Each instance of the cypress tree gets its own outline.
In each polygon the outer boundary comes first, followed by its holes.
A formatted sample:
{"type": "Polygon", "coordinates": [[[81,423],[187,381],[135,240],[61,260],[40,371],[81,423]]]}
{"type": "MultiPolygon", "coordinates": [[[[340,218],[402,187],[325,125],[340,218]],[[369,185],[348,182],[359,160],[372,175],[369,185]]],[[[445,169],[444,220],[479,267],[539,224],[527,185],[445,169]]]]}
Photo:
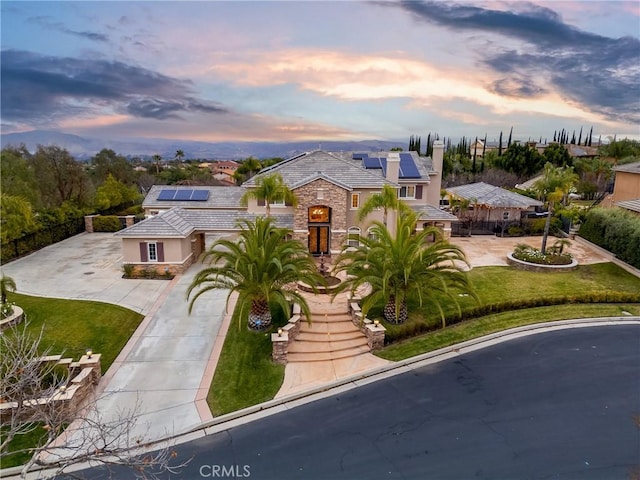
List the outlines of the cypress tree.
{"type": "Polygon", "coordinates": [[[583,127],[581,126],[578,139],[577,144],[580,145],[581,145],[582,135],[583,131],[583,127]]]}
{"type": "Polygon", "coordinates": [[[476,172],[476,158],[477,142],[478,140],[477,135],[475,140],[474,147],[473,155],[472,168],[472,173],[475,174],[476,172]]]}
{"type": "Polygon", "coordinates": [[[503,147],[502,142],[502,138],[503,134],[501,130],[500,134],[499,139],[498,156],[502,156],[502,151],[503,147]]]}
{"type": "Polygon", "coordinates": [[[554,130],[553,142],[556,142],[556,131],[554,130]]]}
{"type": "Polygon", "coordinates": [[[591,147],[592,145],[592,135],[593,127],[591,127],[590,130],[588,140],[588,146],[591,147]]]}
{"type": "Polygon", "coordinates": [[[571,143],[571,144],[575,145],[576,141],[575,131],[574,131],[572,136],[571,143]]]}
{"type": "Polygon", "coordinates": [[[507,148],[511,145],[512,139],[512,135],[513,127],[511,127],[509,135],[507,144],[507,148]]]}

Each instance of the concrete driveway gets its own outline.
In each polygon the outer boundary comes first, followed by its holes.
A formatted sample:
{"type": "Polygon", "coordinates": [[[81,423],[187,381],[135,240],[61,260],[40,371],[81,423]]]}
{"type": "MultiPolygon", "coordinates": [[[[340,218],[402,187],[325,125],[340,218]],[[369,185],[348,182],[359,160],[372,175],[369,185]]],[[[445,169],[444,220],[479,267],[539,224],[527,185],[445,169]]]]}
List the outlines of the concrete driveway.
{"type": "Polygon", "coordinates": [[[145,315],[145,319],[102,379],[99,387],[106,395],[98,402],[105,421],[139,404],[139,420],[131,434],[152,440],[188,430],[211,418],[209,412],[197,408],[196,399],[205,397],[213,371],[210,367],[213,349],[226,309],[226,291],[212,291],[199,298],[190,316],[185,296],[188,286],[197,272],[204,267],[200,264],[192,266],[186,273],[171,280],[141,280],[123,279],[120,268],[121,256],[121,240],[108,233],[84,233],[50,246],[2,267],[2,272],[16,280],[18,292],[33,295],[52,297],[103,301],[128,307],[145,315]]]}
{"type": "Polygon", "coordinates": [[[2,272],[15,280],[18,292],[30,295],[72,299],[97,300],[124,306],[144,315],[148,313],[156,301],[169,286],[169,282],[165,280],[143,280],[123,279],[121,270],[122,254],[122,240],[109,233],[83,233],[42,249],[27,256],[2,266],[2,272]]]}

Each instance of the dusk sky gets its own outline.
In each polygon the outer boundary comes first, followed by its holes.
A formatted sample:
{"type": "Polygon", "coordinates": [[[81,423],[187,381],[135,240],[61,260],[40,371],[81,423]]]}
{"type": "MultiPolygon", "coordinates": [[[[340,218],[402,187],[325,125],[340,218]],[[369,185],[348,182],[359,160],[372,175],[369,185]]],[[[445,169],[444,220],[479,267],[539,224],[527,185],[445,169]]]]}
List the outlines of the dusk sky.
{"type": "Polygon", "coordinates": [[[106,138],[142,137],[210,141],[263,141],[401,139],[436,131],[442,136],[485,136],[493,140],[513,125],[515,138],[552,137],[554,129],[594,129],[594,135],[640,138],[640,1],[470,2],[421,2],[203,1],[28,2],[1,1],[1,126],[4,133],[41,129],[106,138]]]}

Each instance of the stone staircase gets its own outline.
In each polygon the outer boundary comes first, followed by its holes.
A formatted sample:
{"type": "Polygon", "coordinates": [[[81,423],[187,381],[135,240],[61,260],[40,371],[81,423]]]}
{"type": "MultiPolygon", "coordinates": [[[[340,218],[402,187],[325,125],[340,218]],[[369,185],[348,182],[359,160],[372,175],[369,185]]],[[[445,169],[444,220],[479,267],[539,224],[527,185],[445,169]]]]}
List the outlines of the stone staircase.
{"type": "Polygon", "coordinates": [[[290,343],[288,349],[288,362],[314,362],[348,358],[371,352],[366,337],[353,323],[344,301],[344,306],[328,303],[310,303],[312,314],[312,321],[310,325],[305,321],[301,321],[300,332],[295,341],[290,343]]]}

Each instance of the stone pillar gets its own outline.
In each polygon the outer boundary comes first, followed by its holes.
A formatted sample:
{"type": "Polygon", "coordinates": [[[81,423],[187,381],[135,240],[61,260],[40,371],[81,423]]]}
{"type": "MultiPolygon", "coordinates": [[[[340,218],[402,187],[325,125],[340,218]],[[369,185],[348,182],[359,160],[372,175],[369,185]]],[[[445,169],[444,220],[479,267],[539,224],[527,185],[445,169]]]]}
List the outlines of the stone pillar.
{"type": "Polygon", "coordinates": [[[135,216],[133,215],[129,215],[125,216],[125,227],[128,228],[134,225],[135,221],[135,216]]]}
{"type": "Polygon", "coordinates": [[[86,354],[82,356],[78,362],[80,369],[85,368],[92,368],[92,382],[95,386],[99,383],[101,376],[101,354],[91,353],[90,356],[86,354]]]}
{"type": "Polygon", "coordinates": [[[88,233],[94,233],[93,224],[93,218],[98,216],[100,215],[88,215],[84,217],[85,227],[85,231],[88,233]]]}
{"type": "Polygon", "coordinates": [[[281,334],[275,333],[271,333],[272,349],[272,358],[274,362],[278,364],[285,365],[287,362],[289,335],[284,330],[281,334]]]}
{"type": "Polygon", "coordinates": [[[372,351],[381,349],[384,345],[384,341],[386,329],[385,327],[378,323],[372,323],[366,325],[365,330],[368,342],[369,347],[372,351]]]}

